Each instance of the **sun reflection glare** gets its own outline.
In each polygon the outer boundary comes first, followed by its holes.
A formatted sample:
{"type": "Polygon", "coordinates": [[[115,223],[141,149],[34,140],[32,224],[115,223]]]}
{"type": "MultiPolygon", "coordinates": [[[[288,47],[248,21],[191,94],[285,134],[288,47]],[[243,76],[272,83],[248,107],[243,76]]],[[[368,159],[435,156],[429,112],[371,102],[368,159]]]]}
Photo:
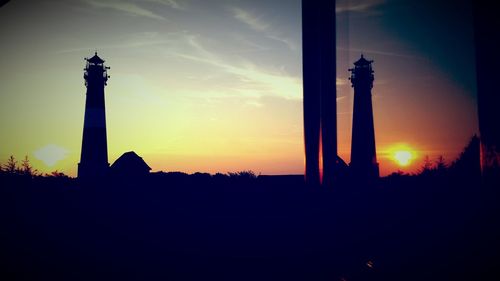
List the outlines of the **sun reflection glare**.
{"type": "Polygon", "coordinates": [[[401,166],[408,166],[410,163],[412,159],[412,155],[410,151],[396,151],[393,156],[397,163],[401,166]]]}
{"type": "Polygon", "coordinates": [[[391,160],[392,160],[398,165],[402,167],[404,167],[408,166],[416,159],[417,155],[416,151],[412,148],[409,146],[405,144],[397,144],[388,149],[388,154],[391,160]]]}

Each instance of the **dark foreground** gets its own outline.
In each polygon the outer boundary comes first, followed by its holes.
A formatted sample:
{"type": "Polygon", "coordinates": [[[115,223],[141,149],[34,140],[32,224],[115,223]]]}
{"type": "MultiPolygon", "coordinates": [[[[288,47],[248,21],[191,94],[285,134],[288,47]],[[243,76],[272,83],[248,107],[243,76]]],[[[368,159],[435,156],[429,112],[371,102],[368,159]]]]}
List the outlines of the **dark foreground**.
{"type": "Polygon", "coordinates": [[[218,178],[205,176],[154,175],[142,180],[111,180],[92,185],[83,185],[72,179],[44,178],[2,177],[0,187],[0,235],[1,280],[500,280],[500,229],[498,192],[494,188],[482,186],[476,182],[446,177],[397,177],[387,178],[372,186],[343,185],[331,190],[305,187],[299,178],[218,178]]]}

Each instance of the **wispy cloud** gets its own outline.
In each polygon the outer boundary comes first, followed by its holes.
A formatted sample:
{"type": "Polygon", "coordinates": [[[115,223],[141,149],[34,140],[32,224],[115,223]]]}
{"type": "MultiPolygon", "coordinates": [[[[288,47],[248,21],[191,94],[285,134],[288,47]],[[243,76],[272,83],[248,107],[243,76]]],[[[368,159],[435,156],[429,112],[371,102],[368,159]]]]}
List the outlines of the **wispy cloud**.
{"type": "Polygon", "coordinates": [[[266,36],[270,39],[277,40],[275,41],[281,42],[288,46],[291,50],[297,50],[297,45],[293,40],[286,38],[281,37],[274,35],[269,34],[266,36]]]}
{"type": "Polygon", "coordinates": [[[237,76],[239,80],[243,82],[246,86],[245,92],[258,95],[259,92],[285,97],[293,99],[297,98],[301,98],[302,88],[301,83],[299,78],[288,75],[284,73],[268,71],[260,68],[248,61],[244,61],[239,64],[232,62],[228,62],[205,48],[200,42],[198,37],[190,35],[186,37],[186,41],[189,46],[194,49],[195,53],[175,53],[174,56],[184,59],[213,66],[223,71],[228,74],[237,76]]]}
{"type": "Polygon", "coordinates": [[[339,0],[336,4],[336,13],[351,12],[365,12],[369,11],[378,6],[386,2],[384,1],[386,0],[339,0]]]}
{"type": "Polygon", "coordinates": [[[164,17],[142,7],[137,3],[132,1],[110,0],[105,1],[89,0],[85,0],[83,1],[95,8],[100,8],[111,9],[122,12],[129,15],[133,16],[137,16],[150,18],[158,20],[165,20],[164,17]]]}
{"type": "Polygon", "coordinates": [[[154,46],[159,45],[167,45],[171,43],[175,39],[169,38],[178,34],[174,32],[165,34],[160,34],[157,32],[140,32],[138,33],[127,34],[126,38],[122,38],[118,39],[119,43],[105,44],[101,44],[97,46],[89,46],[91,45],[75,48],[69,48],[60,50],[55,52],[57,54],[80,52],[84,51],[87,52],[92,52],[97,49],[98,52],[104,50],[130,49],[134,49],[154,46]]]}
{"type": "Polygon", "coordinates": [[[178,0],[149,0],[147,1],[152,2],[164,5],[177,10],[185,10],[186,8],[183,4],[182,6],[178,0]]]}
{"type": "Polygon", "coordinates": [[[248,11],[244,10],[240,8],[232,8],[233,17],[246,25],[255,31],[262,32],[267,38],[283,43],[293,50],[297,50],[297,45],[293,41],[289,39],[279,35],[279,33],[272,29],[271,24],[265,21],[259,17],[248,11]]]}
{"type": "Polygon", "coordinates": [[[242,9],[238,8],[233,8],[233,14],[235,18],[246,24],[251,28],[258,31],[267,31],[269,28],[269,24],[268,24],[264,22],[260,19],[252,14],[242,9]]]}
{"type": "Polygon", "coordinates": [[[373,54],[387,56],[397,57],[414,59],[418,59],[423,60],[424,58],[412,55],[399,53],[395,52],[380,51],[380,50],[369,49],[351,48],[337,47],[337,50],[344,51],[352,52],[356,52],[360,54],[373,54]]]}

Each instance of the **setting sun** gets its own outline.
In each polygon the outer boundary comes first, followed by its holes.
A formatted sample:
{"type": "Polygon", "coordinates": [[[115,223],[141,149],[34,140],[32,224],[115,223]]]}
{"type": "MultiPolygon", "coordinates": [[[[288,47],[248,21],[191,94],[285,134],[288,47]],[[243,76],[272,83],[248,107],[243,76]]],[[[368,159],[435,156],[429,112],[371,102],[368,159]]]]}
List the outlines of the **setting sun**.
{"type": "Polygon", "coordinates": [[[394,162],[397,166],[402,167],[408,167],[412,165],[414,161],[418,158],[417,155],[417,150],[410,146],[406,144],[400,143],[396,144],[393,144],[391,147],[387,148],[386,152],[387,157],[394,162]]]}
{"type": "MultiPolygon", "coordinates": [[[[7,161],[11,155],[20,160],[28,156],[33,166],[41,173],[50,173],[56,170],[75,178],[81,156],[87,87],[83,75],[86,60],[96,53],[110,68],[105,93],[105,118],[108,161],[110,165],[125,152],[134,151],[147,162],[153,172],[170,171],[219,173],[249,170],[265,175],[304,174],[304,89],[303,60],[302,13],[302,0],[276,1],[229,1],[223,0],[189,1],[184,0],[44,1],[10,1],[0,8],[0,78],[0,136],[0,163],[7,161]]],[[[388,9],[388,14],[359,9],[348,1],[337,1],[336,72],[336,136],[338,156],[350,164],[353,129],[354,90],[350,70],[362,54],[373,61],[373,86],[371,90],[376,159],[382,178],[400,169],[407,173],[417,173],[426,155],[435,160],[440,155],[451,161],[457,157],[471,136],[478,133],[473,35],[469,27],[452,34],[454,52],[450,52],[441,33],[433,29],[435,22],[423,22],[413,12],[407,15],[403,25],[401,14],[409,11],[400,4],[375,0],[354,2],[372,3],[372,9],[388,9]],[[433,48],[419,48],[433,37],[433,48]],[[392,42],[387,46],[379,42],[392,42]],[[353,18],[349,10],[355,10],[353,18]]],[[[435,19],[452,26],[466,25],[461,16],[455,25],[441,17],[435,19]]],[[[426,3],[430,7],[419,12],[433,11],[437,6],[426,3]]]]}
{"type": "Polygon", "coordinates": [[[398,150],[400,151],[395,151],[393,157],[396,162],[401,166],[405,166],[409,165],[412,160],[413,159],[412,154],[410,151],[402,150],[398,150]]]}

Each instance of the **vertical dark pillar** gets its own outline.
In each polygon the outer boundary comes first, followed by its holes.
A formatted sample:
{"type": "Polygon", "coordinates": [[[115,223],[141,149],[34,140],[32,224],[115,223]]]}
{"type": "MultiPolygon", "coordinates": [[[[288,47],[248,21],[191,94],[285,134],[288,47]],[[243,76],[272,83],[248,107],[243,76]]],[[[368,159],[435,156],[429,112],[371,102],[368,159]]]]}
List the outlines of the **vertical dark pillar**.
{"type": "Polygon", "coordinates": [[[324,2],[321,8],[321,17],[320,15],[322,29],[321,56],[321,71],[320,75],[321,91],[321,127],[323,166],[323,184],[330,187],[334,182],[336,176],[337,144],[336,82],[336,29],[335,6],[335,1],[317,1],[324,2]]]}
{"type": "Polygon", "coordinates": [[[477,85],[479,124],[481,148],[481,168],[483,180],[488,185],[500,187],[500,127],[499,123],[500,117],[500,89],[498,81],[498,70],[500,66],[500,41],[497,39],[500,38],[500,17],[498,16],[497,9],[492,8],[490,2],[482,0],[474,1],[474,13],[475,35],[477,85]]]}
{"type": "Polygon", "coordinates": [[[354,179],[358,182],[369,182],[379,177],[379,172],[376,154],[374,127],[371,90],[373,86],[374,77],[371,65],[373,61],[366,60],[362,55],[360,59],[354,63],[355,67],[349,70],[352,72],[351,81],[354,92],[353,122],[352,127],[351,161],[350,169],[354,179]]]}
{"type": "Polygon", "coordinates": [[[96,53],[92,58],[86,59],[87,63],[85,70],[84,78],[87,89],[85,111],[84,125],[82,142],[81,159],[78,168],[78,177],[83,179],[98,178],[106,175],[109,167],[107,151],[106,121],[105,116],[105,105],[104,88],[108,79],[107,72],[108,67],[103,66],[104,61],[98,57],[96,53]]]}
{"type": "Polygon", "coordinates": [[[334,170],[337,153],[336,124],[336,87],[335,36],[335,1],[302,1],[303,55],[304,129],[305,155],[305,179],[308,184],[315,185],[320,185],[320,153],[322,153],[325,183],[331,183],[334,175],[334,170]],[[324,150],[320,152],[320,141],[324,150]]]}
{"type": "Polygon", "coordinates": [[[312,1],[304,0],[302,3],[302,34],[303,56],[303,97],[304,131],[305,155],[305,179],[307,184],[312,185],[319,185],[320,180],[319,163],[320,120],[320,94],[321,86],[318,78],[321,64],[320,46],[321,42],[320,38],[321,36],[318,5],[318,1],[312,1]]]}

